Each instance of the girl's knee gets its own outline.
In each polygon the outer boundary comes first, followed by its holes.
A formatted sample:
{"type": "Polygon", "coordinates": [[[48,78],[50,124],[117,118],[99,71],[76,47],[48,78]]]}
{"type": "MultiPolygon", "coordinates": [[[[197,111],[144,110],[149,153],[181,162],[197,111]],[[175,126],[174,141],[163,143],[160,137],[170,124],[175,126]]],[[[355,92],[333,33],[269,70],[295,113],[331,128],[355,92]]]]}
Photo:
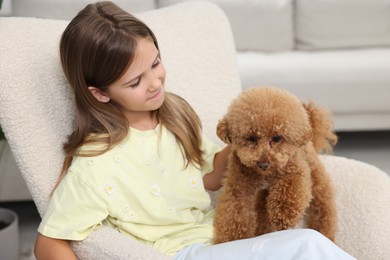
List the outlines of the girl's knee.
{"type": "Polygon", "coordinates": [[[354,258],[343,250],[330,240],[324,235],[317,231],[312,229],[303,229],[299,230],[301,239],[301,246],[304,247],[307,253],[311,257],[308,259],[346,259],[350,260],[354,258]]]}
{"type": "Polygon", "coordinates": [[[313,229],[298,229],[298,230],[300,233],[300,235],[308,239],[314,240],[327,238],[319,232],[313,229]]]}
{"type": "Polygon", "coordinates": [[[328,238],[319,232],[315,230],[311,229],[298,229],[297,232],[297,237],[299,237],[303,243],[310,245],[327,243],[331,242],[328,238]]]}

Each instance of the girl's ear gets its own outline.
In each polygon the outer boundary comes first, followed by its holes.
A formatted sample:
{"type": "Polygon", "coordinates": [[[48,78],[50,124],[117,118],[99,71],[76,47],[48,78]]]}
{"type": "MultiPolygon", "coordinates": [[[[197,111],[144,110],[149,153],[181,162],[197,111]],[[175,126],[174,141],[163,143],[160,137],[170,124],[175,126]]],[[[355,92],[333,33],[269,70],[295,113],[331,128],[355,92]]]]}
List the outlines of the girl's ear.
{"type": "Polygon", "coordinates": [[[95,98],[100,102],[104,103],[108,103],[110,100],[110,98],[106,93],[99,89],[95,87],[89,86],[88,89],[95,98]]]}

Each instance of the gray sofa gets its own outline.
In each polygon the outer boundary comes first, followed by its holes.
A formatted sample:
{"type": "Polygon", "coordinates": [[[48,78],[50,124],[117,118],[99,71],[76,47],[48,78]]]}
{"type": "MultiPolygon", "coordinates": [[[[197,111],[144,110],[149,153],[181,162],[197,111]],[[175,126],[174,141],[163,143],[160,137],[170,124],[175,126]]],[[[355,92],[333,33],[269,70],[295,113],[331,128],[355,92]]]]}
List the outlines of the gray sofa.
{"type": "MultiPolygon", "coordinates": [[[[228,16],[234,34],[239,72],[243,89],[254,86],[271,85],[287,89],[304,101],[312,100],[330,109],[334,116],[336,131],[361,131],[390,130],[390,0],[221,0],[209,0],[219,5],[228,16]]],[[[158,0],[160,7],[183,1],[177,0],[158,0]]]]}
{"type": "MultiPolygon", "coordinates": [[[[271,85],[287,89],[304,101],[311,100],[330,109],[334,113],[335,130],[342,131],[390,130],[390,66],[390,0],[220,0],[204,0],[216,3],[223,9],[229,20],[234,34],[239,72],[243,89],[253,86],[271,85]]],[[[89,1],[86,0],[12,0],[12,16],[32,16],[46,18],[69,19],[89,1]]],[[[113,0],[120,5],[131,12],[139,12],[193,0],[113,0]]]]}
{"type": "Polygon", "coordinates": [[[303,100],[311,100],[330,109],[334,113],[335,129],[339,131],[390,130],[390,0],[383,0],[257,0],[248,2],[248,6],[242,4],[230,9],[244,17],[254,17],[238,20],[231,19],[236,38],[238,64],[243,88],[256,85],[273,85],[285,88],[299,96],[303,100]],[[245,23],[257,23],[255,28],[246,28],[245,23]],[[257,45],[253,45],[253,41],[249,41],[249,34],[257,40],[257,45]],[[248,39],[242,43],[239,39],[248,39]]]}

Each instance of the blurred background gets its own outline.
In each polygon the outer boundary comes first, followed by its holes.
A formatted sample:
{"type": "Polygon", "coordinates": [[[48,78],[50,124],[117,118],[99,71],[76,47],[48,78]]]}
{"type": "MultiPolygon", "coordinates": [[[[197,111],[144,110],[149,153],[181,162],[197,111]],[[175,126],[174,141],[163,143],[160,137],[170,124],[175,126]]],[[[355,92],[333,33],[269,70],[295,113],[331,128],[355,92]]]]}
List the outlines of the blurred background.
{"type": "MultiPolygon", "coordinates": [[[[220,6],[230,21],[237,51],[237,64],[241,79],[242,89],[258,86],[269,85],[284,88],[296,95],[304,102],[311,100],[332,111],[339,141],[334,150],[335,155],[362,161],[374,165],[390,175],[390,4],[390,0],[246,0],[207,0],[220,6]]],[[[20,259],[33,259],[32,250],[40,218],[6,141],[4,138],[0,142],[0,207],[11,209],[18,213],[20,236],[20,259]]],[[[0,17],[21,16],[54,19],[69,20],[91,0],[1,0],[0,17]]],[[[124,9],[135,14],[160,8],[186,1],[174,0],[116,0],[115,2],[124,9]]]]}

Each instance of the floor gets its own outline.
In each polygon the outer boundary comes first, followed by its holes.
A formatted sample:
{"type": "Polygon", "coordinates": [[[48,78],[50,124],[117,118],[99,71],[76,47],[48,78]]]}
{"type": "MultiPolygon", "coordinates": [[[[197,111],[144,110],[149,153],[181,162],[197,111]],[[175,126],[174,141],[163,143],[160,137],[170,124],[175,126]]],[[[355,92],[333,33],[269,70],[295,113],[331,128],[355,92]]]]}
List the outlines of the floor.
{"type": "MultiPolygon", "coordinates": [[[[385,132],[374,132],[366,133],[362,132],[350,133],[338,133],[339,138],[339,142],[336,146],[334,153],[336,155],[363,161],[376,166],[390,175],[390,131],[385,132]]],[[[5,203],[0,203],[0,207],[12,209],[18,214],[19,218],[20,242],[20,251],[21,255],[20,260],[31,260],[35,259],[32,253],[34,243],[36,235],[36,229],[40,221],[40,217],[36,210],[34,203],[30,201],[23,202],[5,203]]]]}
{"type": "Polygon", "coordinates": [[[338,144],[336,144],[334,151],[334,155],[341,156],[362,161],[376,166],[377,167],[390,175],[390,131],[384,131],[380,132],[367,132],[337,133],[339,140],[338,144]]]}

